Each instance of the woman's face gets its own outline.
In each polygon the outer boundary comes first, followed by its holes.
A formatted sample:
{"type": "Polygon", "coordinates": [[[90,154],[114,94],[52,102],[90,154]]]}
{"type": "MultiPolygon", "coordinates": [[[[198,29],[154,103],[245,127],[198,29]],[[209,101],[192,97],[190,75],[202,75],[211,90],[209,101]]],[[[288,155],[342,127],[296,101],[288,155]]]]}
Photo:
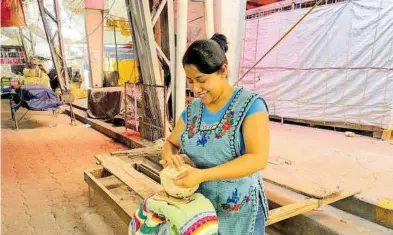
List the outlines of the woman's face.
{"type": "Polygon", "coordinates": [[[184,67],[187,79],[188,86],[198,99],[199,97],[203,103],[206,104],[214,103],[222,94],[226,86],[224,85],[228,85],[227,76],[227,64],[224,64],[219,71],[212,74],[205,74],[201,72],[193,65],[185,65],[184,67]]]}

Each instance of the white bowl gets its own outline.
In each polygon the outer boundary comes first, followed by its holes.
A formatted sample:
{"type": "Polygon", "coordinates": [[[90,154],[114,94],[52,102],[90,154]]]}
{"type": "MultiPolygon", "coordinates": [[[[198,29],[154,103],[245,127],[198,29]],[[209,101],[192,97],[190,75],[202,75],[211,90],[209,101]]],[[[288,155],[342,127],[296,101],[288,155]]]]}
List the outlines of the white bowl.
{"type": "Polygon", "coordinates": [[[166,192],[171,196],[177,198],[185,198],[190,196],[198,189],[199,185],[196,186],[192,188],[183,188],[176,185],[175,186],[174,180],[177,176],[184,172],[192,166],[186,164],[184,165],[183,165],[178,169],[170,167],[167,167],[160,172],[161,184],[166,192]]]}

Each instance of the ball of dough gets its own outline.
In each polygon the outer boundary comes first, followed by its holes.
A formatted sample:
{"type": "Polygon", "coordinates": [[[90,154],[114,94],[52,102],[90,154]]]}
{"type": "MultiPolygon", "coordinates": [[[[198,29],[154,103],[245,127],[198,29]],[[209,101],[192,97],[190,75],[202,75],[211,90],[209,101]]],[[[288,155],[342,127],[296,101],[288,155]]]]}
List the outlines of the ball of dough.
{"type": "Polygon", "coordinates": [[[184,172],[192,166],[186,164],[184,165],[183,165],[178,169],[170,167],[167,167],[160,172],[161,184],[166,192],[171,196],[173,197],[180,198],[185,198],[190,196],[198,189],[199,185],[196,186],[192,188],[182,188],[176,185],[175,186],[174,180],[177,176],[184,172]]]}

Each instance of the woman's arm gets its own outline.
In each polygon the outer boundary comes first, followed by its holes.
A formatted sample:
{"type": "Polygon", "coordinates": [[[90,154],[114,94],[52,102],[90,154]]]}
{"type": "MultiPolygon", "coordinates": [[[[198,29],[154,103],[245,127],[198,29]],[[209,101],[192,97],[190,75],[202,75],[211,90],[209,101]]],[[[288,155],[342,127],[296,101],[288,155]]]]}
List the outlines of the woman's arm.
{"type": "Polygon", "coordinates": [[[162,160],[159,162],[164,166],[178,167],[181,165],[185,162],[189,164],[192,164],[189,159],[182,155],[178,155],[178,152],[180,148],[180,137],[183,130],[185,126],[185,124],[182,118],[179,118],[178,122],[172,132],[166,140],[163,145],[162,152],[162,160]]]}
{"type": "Polygon", "coordinates": [[[200,170],[194,168],[189,171],[184,173],[177,178],[176,184],[183,187],[192,187],[202,182],[216,180],[235,179],[244,177],[264,169],[267,165],[269,153],[269,118],[267,112],[258,112],[246,117],[242,125],[242,130],[245,147],[245,154],[233,160],[218,166],[212,168],[200,170]]]}

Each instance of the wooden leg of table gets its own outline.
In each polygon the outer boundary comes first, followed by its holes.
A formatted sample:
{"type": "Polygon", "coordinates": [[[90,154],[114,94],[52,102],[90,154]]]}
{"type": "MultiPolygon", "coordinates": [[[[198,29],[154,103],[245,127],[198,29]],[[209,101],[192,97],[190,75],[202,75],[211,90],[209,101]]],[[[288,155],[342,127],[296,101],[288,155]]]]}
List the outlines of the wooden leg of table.
{"type": "Polygon", "coordinates": [[[91,188],[92,187],[88,186],[88,199],[89,207],[92,207],[92,204],[91,199],[92,201],[91,196],[91,188]]]}

